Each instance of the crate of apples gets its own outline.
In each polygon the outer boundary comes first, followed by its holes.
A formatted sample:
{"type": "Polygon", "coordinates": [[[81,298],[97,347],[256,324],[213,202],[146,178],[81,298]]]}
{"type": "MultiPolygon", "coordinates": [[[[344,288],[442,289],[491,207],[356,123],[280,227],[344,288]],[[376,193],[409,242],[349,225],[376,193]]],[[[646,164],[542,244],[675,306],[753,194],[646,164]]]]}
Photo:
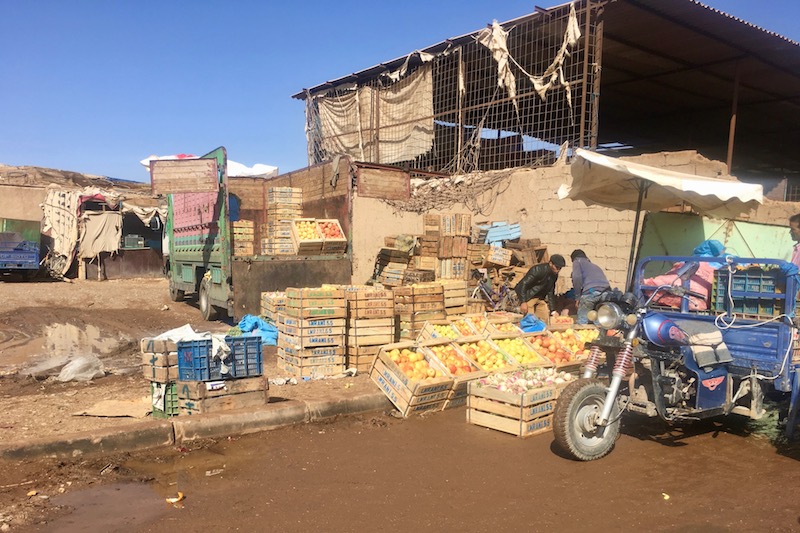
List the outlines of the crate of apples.
{"type": "Polygon", "coordinates": [[[442,364],[452,377],[464,376],[478,371],[477,366],[470,362],[462,356],[454,346],[449,344],[434,345],[427,347],[442,364]]]}
{"type": "Polygon", "coordinates": [[[456,339],[459,335],[455,332],[450,324],[429,324],[433,331],[432,338],[437,338],[456,339]]]}
{"type": "Polygon", "coordinates": [[[503,351],[515,359],[519,365],[526,366],[550,366],[551,362],[549,358],[540,354],[524,339],[520,337],[515,338],[493,339],[494,343],[503,351]]]}
{"type": "Polygon", "coordinates": [[[317,240],[321,238],[321,236],[317,229],[316,221],[310,219],[308,220],[295,220],[294,225],[298,239],[302,241],[305,240],[317,240]]]}
{"type": "Polygon", "coordinates": [[[550,335],[546,334],[541,334],[526,338],[538,354],[548,359],[557,366],[574,362],[576,358],[574,354],[563,346],[557,339],[550,335]]]}
{"type": "Polygon", "coordinates": [[[496,323],[492,325],[492,326],[497,333],[521,333],[522,331],[517,325],[511,322],[507,322],[505,323],[496,323]]]}
{"type": "Polygon", "coordinates": [[[595,328],[577,329],[569,328],[563,331],[553,331],[552,334],[559,342],[575,354],[579,358],[588,356],[590,349],[585,345],[592,341],[599,335],[599,331],[595,328]]]}
{"type": "Polygon", "coordinates": [[[456,331],[459,336],[471,336],[475,335],[479,332],[474,324],[470,319],[466,318],[459,318],[452,323],[452,328],[456,331]]]}
{"type": "Polygon", "coordinates": [[[492,342],[483,339],[472,342],[465,342],[458,345],[459,349],[482,370],[489,372],[494,372],[499,370],[516,366],[516,362],[511,359],[507,356],[492,342]]]}

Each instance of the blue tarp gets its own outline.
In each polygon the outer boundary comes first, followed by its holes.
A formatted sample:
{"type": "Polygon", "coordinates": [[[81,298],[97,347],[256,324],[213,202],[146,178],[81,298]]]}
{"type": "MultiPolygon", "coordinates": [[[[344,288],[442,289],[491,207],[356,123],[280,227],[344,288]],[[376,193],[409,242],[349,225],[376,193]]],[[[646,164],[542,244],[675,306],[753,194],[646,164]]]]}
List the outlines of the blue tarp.
{"type": "Polygon", "coordinates": [[[267,322],[257,316],[249,315],[245,315],[238,324],[239,329],[244,333],[253,336],[260,336],[262,340],[262,345],[277,345],[278,330],[274,325],[267,322]]]}

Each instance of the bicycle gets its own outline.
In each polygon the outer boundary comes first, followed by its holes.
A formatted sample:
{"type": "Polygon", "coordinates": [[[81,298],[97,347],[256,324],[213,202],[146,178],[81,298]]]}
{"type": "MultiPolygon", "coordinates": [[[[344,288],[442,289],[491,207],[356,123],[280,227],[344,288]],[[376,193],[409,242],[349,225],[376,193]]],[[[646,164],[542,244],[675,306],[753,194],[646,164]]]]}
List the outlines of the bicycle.
{"type": "Polygon", "coordinates": [[[478,284],[471,294],[472,300],[479,299],[484,300],[484,304],[489,311],[494,311],[519,312],[519,302],[516,293],[510,286],[510,282],[514,275],[513,273],[502,273],[503,281],[498,290],[495,291],[488,278],[488,274],[486,269],[474,269],[472,272],[472,278],[478,280],[478,284]]]}

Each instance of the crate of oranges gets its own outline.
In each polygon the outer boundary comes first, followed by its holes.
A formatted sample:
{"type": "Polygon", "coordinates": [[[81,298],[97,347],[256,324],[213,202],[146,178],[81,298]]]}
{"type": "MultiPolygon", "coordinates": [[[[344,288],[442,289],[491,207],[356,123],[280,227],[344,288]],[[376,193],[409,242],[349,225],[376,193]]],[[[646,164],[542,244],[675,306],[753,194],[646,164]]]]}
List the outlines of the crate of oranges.
{"type": "Polygon", "coordinates": [[[408,342],[383,345],[375,358],[369,375],[371,380],[379,387],[400,412],[403,417],[428,411],[441,411],[453,387],[453,379],[446,375],[445,369],[430,351],[416,343],[408,342]]]}
{"type": "Polygon", "coordinates": [[[340,254],[345,252],[347,248],[347,239],[344,234],[342,227],[337,219],[316,219],[318,230],[323,239],[322,250],[322,254],[340,254]]]}

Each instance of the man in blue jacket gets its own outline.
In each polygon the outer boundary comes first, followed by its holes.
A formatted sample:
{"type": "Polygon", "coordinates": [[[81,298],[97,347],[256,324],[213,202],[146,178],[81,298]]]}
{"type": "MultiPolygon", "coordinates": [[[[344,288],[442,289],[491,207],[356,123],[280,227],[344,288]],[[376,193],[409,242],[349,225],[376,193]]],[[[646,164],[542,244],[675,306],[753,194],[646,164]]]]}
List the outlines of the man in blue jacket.
{"type": "Polygon", "coordinates": [[[559,271],[565,266],[565,259],[560,254],[554,254],[547,263],[532,266],[515,288],[518,298],[521,303],[520,308],[521,313],[531,313],[548,325],[549,321],[550,308],[555,308],[555,286],[559,271]]]}
{"type": "Polygon", "coordinates": [[[576,249],[571,253],[572,267],[572,280],[575,296],[578,301],[577,310],[577,324],[588,324],[587,314],[599,301],[603,293],[610,289],[610,285],[606,276],[600,267],[592,263],[581,249],[576,249]]]}

